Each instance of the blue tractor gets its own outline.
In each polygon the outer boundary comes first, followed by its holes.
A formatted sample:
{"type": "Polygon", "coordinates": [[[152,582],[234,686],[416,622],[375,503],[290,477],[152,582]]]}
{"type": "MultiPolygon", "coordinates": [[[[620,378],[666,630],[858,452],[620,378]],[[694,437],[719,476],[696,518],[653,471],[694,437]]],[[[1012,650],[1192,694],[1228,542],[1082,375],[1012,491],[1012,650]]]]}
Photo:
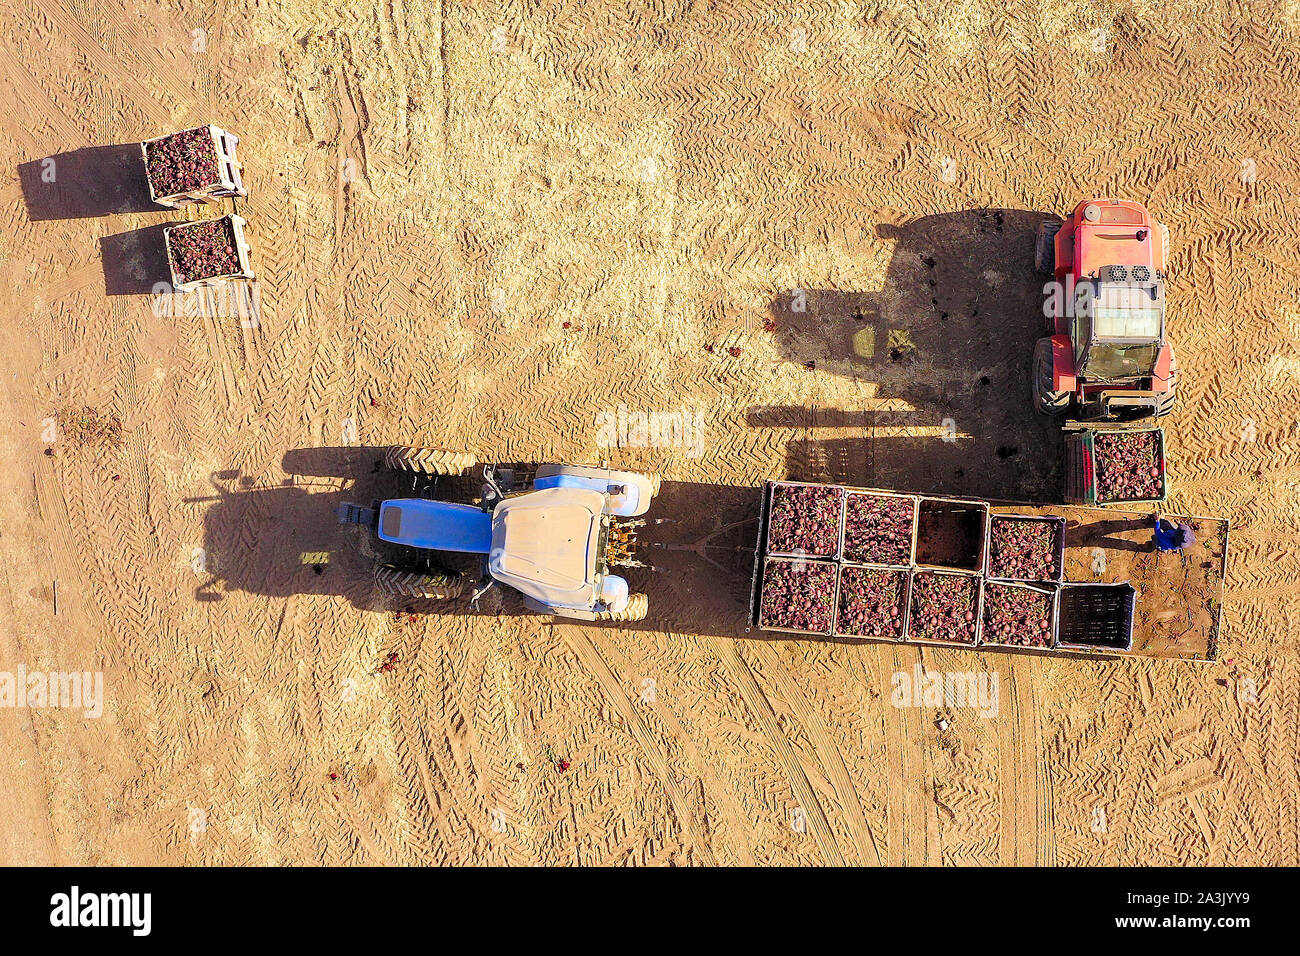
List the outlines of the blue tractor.
{"type": "MultiPolygon", "coordinates": [[[[632,553],[638,527],[659,489],[658,475],[589,466],[540,465],[530,477],[512,468],[484,465],[481,494],[474,503],[437,500],[431,497],[393,498],[365,507],[346,503],[339,510],[339,522],[371,526],[380,541],[410,549],[424,557],[436,552],[480,555],[480,580],[470,599],[473,604],[491,588],[502,584],[521,593],[526,607],[533,612],[587,621],[634,621],[644,619],[649,608],[646,594],[629,592],[628,582],[610,569],[620,566],[639,566],[632,553]]],[[[463,573],[428,566],[419,568],[377,563],[375,581],[382,591],[404,597],[443,600],[459,597],[465,585],[463,573]]],[[[384,453],[387,468],[431,478],[461,475],[476,464],[472,456],[434,449],[394,445],[384,453]]]]}

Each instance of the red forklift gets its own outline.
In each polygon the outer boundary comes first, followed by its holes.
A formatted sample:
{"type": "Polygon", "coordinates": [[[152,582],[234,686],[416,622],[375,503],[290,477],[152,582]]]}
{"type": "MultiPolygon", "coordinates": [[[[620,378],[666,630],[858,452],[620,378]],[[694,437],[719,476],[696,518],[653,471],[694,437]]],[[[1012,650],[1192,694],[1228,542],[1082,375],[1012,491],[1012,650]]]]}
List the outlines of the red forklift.
{"type": "Polygon", "coordinates": [[[1112,199],[1091,199],[1080,202],[1068,219],[1044,221],[1038,229],[1034,262],[1039,271],[1054,278],[1045,311],[1054,324],[1054,334],[1038,340],[1035,350],[1033,384],[1035,406],[1043,413],[1084,421],[1123,421],[1168,415],[1173,407],[1177,372],[1173,349],[1166,336],[1165,295],[1168,231],[1140,203],[1112,199]]]}

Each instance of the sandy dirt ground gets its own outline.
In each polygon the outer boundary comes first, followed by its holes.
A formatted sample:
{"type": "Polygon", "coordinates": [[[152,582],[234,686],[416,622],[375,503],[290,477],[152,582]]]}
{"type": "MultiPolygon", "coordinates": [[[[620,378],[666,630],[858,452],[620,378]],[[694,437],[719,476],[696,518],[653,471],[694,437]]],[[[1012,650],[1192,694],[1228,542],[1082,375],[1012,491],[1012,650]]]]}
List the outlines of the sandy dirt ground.
{"type": "Polygon", "coordinates": [[[1300,304],[1300,5],[1285,3],[1117,2],[584,3],[2,0],[0,211],[0,449],[0,669],[102,670],[107,701],[98,720],[64,709],[0,711],[0,861],[111,864],[871,864],[1300,863],[1296,536],[1300,531],[1300,304]],[[1167,421],[1173,510],[1233,520],[1220,664],[1052,659],[954,650],[755,639],[734,622],[749,583],[743,549],[761,481],[776,476],[1018,500],[1060,499],[1060,435],[1030,410],[1029,357],[1045,323],[1031,253],[1036,222],[1094,194],[1144,201],[1172,229],[1170,324],[1181,368],[1179,408],[1167,421]],[[464,448],[484,459],[600,461],[665,473],[655,571],[632,574],[653,603],[647,623],[626,629],[558,625],[513,613],[406,616],[372,590],[367,542],[333,522],[332,507],[373,493],[373,448],[397,442],[464,448]],[[239,133],[251,197],[241,202],[260,282],[260,320],[153,313],[160,226],[183,217],[142,203],[134,142],[209,120],[239,133]],[[890,677],[920,665],[935,672],[992,671],[1000,680],[998,713],[893,706],[890,677]],[[635,431],[611,448],[599,425],[620,410],[690,414],[700,441],[638,448],[635,431]],[[86,408],[121,423],[120,435],[76,435],[58,427],[86,408]]]}

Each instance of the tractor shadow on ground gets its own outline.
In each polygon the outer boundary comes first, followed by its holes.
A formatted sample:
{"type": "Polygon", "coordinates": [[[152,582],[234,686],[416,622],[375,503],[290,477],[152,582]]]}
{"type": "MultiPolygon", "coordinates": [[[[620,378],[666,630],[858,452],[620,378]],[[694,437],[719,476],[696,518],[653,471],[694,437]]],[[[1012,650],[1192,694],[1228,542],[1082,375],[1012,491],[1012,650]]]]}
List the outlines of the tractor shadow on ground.
{"type": "Polygon", "coordinates": [[[139,142],[87,147],[21,163],[17,168],[29,218],[34,221],[92,218],[123,213],[170,211],[151,201],[139,142]]]}
{"type": "Polygon", "coordinates": [[[162,230],[172,223],[164,223],[104,237],[99,240],[106,295],[141,295],[171,290],[171,277],[162,230]]]}
{"type": "Polygon", "coordinates": [[[1031,363],[1035,342],[1049,326],[1043,311],[1043,277],[1033,270],[1035,231],[1049,213],[987,208],[929,216],[902,225],[878,224],[878,236],[895,242],[880,290],[863,293],[816,289],[779,297],[770,303],[770,321],[781,353],[789,362],[874,385],[876,400],[893,406],[853,412],[796,406],[761,406],[750,409],[747,422],[754,427],[805,431],[788,442],[787,477],[920,492],[1032,501],[1059,499],[1062,477],[1060,426],[1035,412],[1032,402],[1031,363]]]}
{"type": "MultiPolygon", "coordinates": [[[[468,594],[448,603],[389,597],[373,588],[373,569],[377,560],[401,563],[413,555],[378,541],[371,529],[337,524],[336,511],[345,501],[365,505],[384,498],[426,495],[466,502],[482,484],[479,468],[462,477],[427,480],[383,469],[383,448],[359,446],[293,449],[283,456],[284,483],[268,485],[230,470],[212,475],[214,494],[185,500],[203,511],[204,543],[195,560],[203,562],[204,576],[194,593],[198,601],[218,601],[233,591],[283,598],[297,594],[341,595],[361,610],[487,616],[531,616],[516,593],[500,586],[484,597],[477,612],[469,607],[468,594]]],[[[639,536],[638,560],[652,567],[617,568],[633,590],[649,594],[650,615],[642,622],[592,625],[555,619],[555,624],[745,636],[761,488],[664,481],[639,536]]],[[[468,586],[479,579],[479,558],[438,553],[436,561],[466,573],[468,586]]]]}

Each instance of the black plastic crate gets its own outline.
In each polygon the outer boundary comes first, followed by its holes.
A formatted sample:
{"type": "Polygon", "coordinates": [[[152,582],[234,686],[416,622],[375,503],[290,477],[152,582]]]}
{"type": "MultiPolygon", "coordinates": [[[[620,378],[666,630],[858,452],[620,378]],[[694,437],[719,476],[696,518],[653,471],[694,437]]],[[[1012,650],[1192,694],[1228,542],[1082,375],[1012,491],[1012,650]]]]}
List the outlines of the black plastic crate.
{"type": "Polygon", "coordinates": [[[1057,617],[1057,647],[1090,650],[1094,649],[1127,651],[1131,649],[1136,591],[1128,582],[1110,584],[1094,583],[1065,583],[1060,590],[1057,617]]]}

